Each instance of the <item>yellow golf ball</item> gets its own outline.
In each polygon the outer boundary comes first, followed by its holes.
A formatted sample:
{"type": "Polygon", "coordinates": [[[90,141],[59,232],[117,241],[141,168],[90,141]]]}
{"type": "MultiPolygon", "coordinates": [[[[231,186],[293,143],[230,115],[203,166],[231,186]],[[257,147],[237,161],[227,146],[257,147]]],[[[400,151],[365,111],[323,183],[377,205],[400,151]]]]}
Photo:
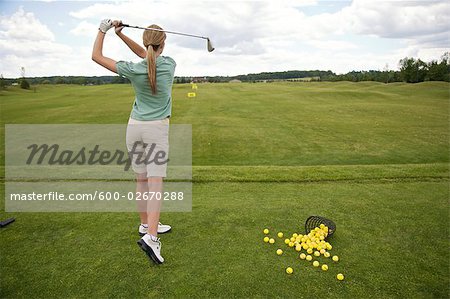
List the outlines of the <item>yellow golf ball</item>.
{"type": "Polygon", "coordinates": [[[329,258],[330,257],[330,253],[329,252],[325,252],[324,255],[324,257],[329,258]]]}
{"type": "Polygon", "coordinates": [[[328,270],[328,266],[325,264],[323,265],[321,266],[323,267],[321,267],[323,271],[327,271],[328,270]]]}
{"type": "Polygon", "coordinates": [[[304,260],[306,258],[306,254],[304,253],[302,253],[299,255],[300,259],[304,260]]]}
{"type": "Polygon", "coordinates": [[[338,276],[336,276],[338,280],[342,281],[344,279],[344,275],[340,273],[338,274],[336,275],[338,276]]]}
{"type": "Polygon", "coordinates": [[[279,249],[276,251],[277,255],[282,255],[283,253],[284,252],[280,249],[279,249]]]}
{"type": "Polygon", "coordinates": [[[291,267],[287,267],[289,268],[286,268],[286,273],[288,274],[292,274],[293,273],[293,269],[291,267]]]}
{"type": "Polygon", "coordinates": [[[312,254],[313,253],[313,249],[312,248],[308,248],[307,251],[308,254],[312,254]]]}
{"type": "Polygon", "coordinates": [[[296,233],[295,233],[291,236],[294,238],[295,238],[299,235],[296,233]]]}
{"type": "Polygon", "coordinates": [[[338,262],[339,261],[339,257],[336,255],[335,254],[332,258],[332,259],[334,262],[338,262]]]}
{"type": "Polygon", "coordinates": [[[317,261],[314,261],[313,264],[314,267],[317,267],[321,264],[317,261]]]}
{"type": "Polygon", "coordinates": [[[326,250],[325,249],[321,249],[320,252],[320,254],[325,254],[326,250]]]}
{"type": "Polygon", "coordinates": [[[275,242],[276,241],[272,238],[270,238],[269,241],[270,244],[274,244],[275,242]]]}
{"type": "Polygon", "coordinates": [[[284,243],[285,241],[285,244],[289,244],[290,242],[290,240],[289,239],[285,239],[284,243]]]}
{"type": "Polygon", "coordinates": [[[315,251],[314,254],[314,256],[319,257],[320,256],[320,252],[319,251],[315,251]]]}
{"type": "Polygon", "coordinates": [[[296,251],[301,251],[302,248],[300,244],[297,244],[295,248],[296,251]]]}
{"type": "Polygon", "coordinates": [[[281,232],[279,232],[278,235],[279,238],[282,238],[283,237],[283,233],[281,232]]]}
{"type": "Polygon", "coordinates": [[[269,237],[264,237],[263,241],[264,239],[264,242],[267,242],[265,243],[269,242],[269,237]]]}
{"type": "Polygon", "coordinates": [[[265,234],[269,234],[269,230],[268,229],[264,229],[263,232],[265,234]]]}
{"type": "Polygon", "coordinates": [[[307,255],[306,258],[307,261],[311,261],[312,260],[312,256],[311,255],[307,255]]]}
{"type": "Polygon", "coordinates": [[[289,242],[288,246],[291,247],[295,246],[294,245],[294,243],[293,242],[289,242]]]}

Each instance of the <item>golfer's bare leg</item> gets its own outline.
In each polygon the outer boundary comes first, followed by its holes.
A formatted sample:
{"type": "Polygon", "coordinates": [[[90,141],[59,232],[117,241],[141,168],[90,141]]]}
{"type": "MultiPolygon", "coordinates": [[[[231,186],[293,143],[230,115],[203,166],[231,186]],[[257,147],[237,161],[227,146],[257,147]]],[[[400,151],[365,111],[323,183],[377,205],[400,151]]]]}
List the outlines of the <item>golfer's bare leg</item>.
{"type": "Polygon", "coordinates": [[[141,200],[139,201],[135,201],[137,202],[140,219],[141,223],[143,224],[147,224],[147,214],[146,209],[147,203],[144,199],[143,192],[147,193],[148,191],[148,182],[147,175],[146,173],[140,174],[136,173],[136,198],[139,196],[141,200]]]}
{"type": "Polygon", "coordinates": [[[161,177],[148,177],[148,190],[150,193],[155,192],[152,200],[148,200],[147,205],[147,213],[148,233],[154,236],[157,236],[158,225],[160,216],[160,209],[162,200],[162,196],[163,178],[161,177]],[[160,200],[156,200],[156,193],[160,193],[158,197],[160,200]]]}

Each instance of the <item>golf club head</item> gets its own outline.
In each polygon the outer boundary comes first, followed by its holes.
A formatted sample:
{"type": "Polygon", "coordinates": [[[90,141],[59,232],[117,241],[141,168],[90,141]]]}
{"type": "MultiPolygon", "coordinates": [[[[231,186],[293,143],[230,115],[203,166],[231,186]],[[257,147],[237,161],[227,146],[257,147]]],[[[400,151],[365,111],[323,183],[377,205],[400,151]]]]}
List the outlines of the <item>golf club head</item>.
{"type": "Polygon", "coordinates": [[[208,52],[210,52],[214,51],[215,48],[213,47],[212,43],[208,37],[207,40],[207,46],[208,52]]]}

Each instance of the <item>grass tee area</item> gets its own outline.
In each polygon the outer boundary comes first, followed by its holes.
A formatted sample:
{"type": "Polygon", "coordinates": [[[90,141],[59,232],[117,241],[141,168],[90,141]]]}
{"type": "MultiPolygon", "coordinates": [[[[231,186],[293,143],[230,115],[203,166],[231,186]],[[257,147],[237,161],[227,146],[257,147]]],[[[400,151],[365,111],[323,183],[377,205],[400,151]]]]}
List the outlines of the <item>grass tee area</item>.
{"type": "MultiPolygon", "coordinates": [[[[173,232],[161,236],[165,265],[152,265],[136,244],[139,217],[131,213],[4,213],[4,182],[0,186],[2,204],[1,219],[16,217],[16,222],[0,230],[1,298],[31,297],[35,298],[64,297],[70,298],[223,297],[292,297],[309,298],[316,295],[333,298],[376,298],[447,297],[449,282],[449,84],[441,82],[412,84],[347,83],[198,84],[197,98],[187,99],[190,85],[174,85],[172,124],[193,124],[193,211],[189,213],[165,213],[160,221],[173,225],[173,232]],[[281,231],[286,235],[304,232],[304,222],[309,215],[321,215],[333,220],[337,226],[336,234],[329,240],[341,261],[324,272],[299,259],[297,252],[289,249],[274,233],[281,231]],[[273,246],[263,242],[263,228],[269,228],[276,242],[273,246]],[[283,272],[288,265],[295,269],[291,276],[283,272]],[[334,277],[340,272],[346,276],[343,282],[334,277]],[[275,254],[278,247],[286,251],[281,257],[275,254]]],[[[11,88],[0,92],[0,109],[2,124],[71,124],[76,123],[123,124],[127,122],[134,96],[131,85],[75,86],[43,86],[27,91],[11,88]]],[[[4,125],[1,129],[1,164],[4,165],[4,125]]]]}

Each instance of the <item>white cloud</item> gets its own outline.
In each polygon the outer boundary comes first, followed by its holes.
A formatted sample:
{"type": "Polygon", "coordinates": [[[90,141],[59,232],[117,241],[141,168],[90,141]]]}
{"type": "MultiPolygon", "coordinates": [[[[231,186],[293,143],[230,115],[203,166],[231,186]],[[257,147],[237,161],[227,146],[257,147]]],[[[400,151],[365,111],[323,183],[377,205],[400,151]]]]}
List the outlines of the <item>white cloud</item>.
{"type": "Polygon", "coordinates": [[[54,35],[46,26],[41,23],[35,18],[33,13],[24,11],[23,7],[21,7],[14,14],[9,17],[1,16],[0,19],[0,38],[4,39],[13,40],[42,41],[40,40],[53,41],[54,39],[54,35]]]}
{"type": "MultiPolygon", "coordinates": [[[[206,52],[206,41],[173,35],[168,35],[164,54],[172,56],[178,61],[177,75],[232,75],[268,71],[277,71],[299,69],[330,69],[339,73],[355,70],[382,69],[387,62],[393,69],[397,66],[398,60],[406,56],[420,56],[423,60],[435,59],[449,49],[450,5],[448,1],[386,1],[354,0],[347,6],[334,12],[314,13],[314,8],[326,4],[317,0],[207,1],[130,0],[126,1],[87,3],[85,7],[70,13],[63,25],[79,45],[73,48],[55,42],[55,35],[32,14],[21,9],[10,16],[2,16],[0,23],[0,56],[3,61],[6,56],[14,62],[27,61],[41,68],[36,74],[50,75],[71,74],[75,75],[112,74],[90,61],[90,53],[99,22],[104,18],[120,19],[132,25],[146,26],[156,22],[165,29],[209,36],[217,49],[212,53],[206,52]],[[45,64],[32,56],[39,56],[52,63],[45,64]],[[21,28],[24,23],[32,25],[21,28]],[[308,13],[303,9],[308,6],[308,13]],[[30,46],[34,50],[27,51],[30,46]]],[[[117,60],[138,60],[112,31],[106,36],[104,48],[105,55],[117,60]]],[[[141,30],[127,28],[123,31],[141,45],[141,30]]],[[[6,64],[2,64],[0,71],[6,73],[6,64]]]]}
{"type": "Polygon", "coordinates": [[[444,32],[449,32],[450,17],[450,3],[446,1],[382,1],[382,2],[362,0],[358,0],[353,2],[351,6],[343,10],[344,14],[353,15],[353,27],[354,31],[364,34],[374,34],[381,37],[396,38],[412,38],[437,34],[444,32]]]}
{"type": "Polygon", "coordinates": [[[41,41],[19,40],[13,40],[15,41],[0,39],[0,49],[3,55],[12,55],[17,56],[23,58],[34,57],[38,57],[42,59],[46,59],[50,56],[60,57],[61,54],[65,54],[70,53],[70,48],[65,45],[43,40],[41,41]]]}
{"type": "Polygon", "coordinates": [[[9,17],[5,16],[0,16],[0,57],[2,62],[0,72],[6,77],[18,77],[20,67],[24,67],[27,71],[26,76],[32,76],[50,74],[57,74],[59,70],[56,66],[62,65],[62,61],[72,53],[71,48],[64,44],[56,43],[54,34],[31,13],[25,11],[21,6],[16,12],[9,17]]]}
{"type": "MultiPolygon", "coordinates": [[[[232,1],[219,3],[212,1],[179,1],[155,2],[137,0],[126,2],[121,2],[116,4],[98,3],[70,14],[72,16],[81,20],[100,19],[105,17],[116,18],[120,17],[124,23],[143,26],[156,23],[169,30],[180,31],[208,36],[212,38],[219,48],[224,48],[225,53],[231,51],[243,54],[252,54],[246,51],[259,47],[257,39],[268,36],[286,35],[290,32],[294,35],[298,17],[304,16],[295,6],[317,3],[314,1],[232,1]],[[256,45],[248,45],[253,42],[256,45]]],[[[174,37],[174,42],[181,46],[190,47],[198,47],[198,41],[182,37],[174,37]]]]}
{"type": "Polygon", "coordinates": [[[352,16],[352,21],[350,25],[349,30],[361,35],[371,35],[377,37],[403,41],[405,47],[396,51],[394,55],[399,59],[408,56],[418,57],[426,61],[439,58],[445,52],[450,50],[450,1],[388,1],[378,2],[363,0],[355,0],[350,7],[343,9],[341,13],[346,16],[352,16]]]}
{"type": "Polygon", "coordinates": [[[88,22],[89,21],[82,20],[84,21],[79,22],[76,27],[70,30],[70,33],[75,35],[78,36],[95,36],[96,33],[99,26],[88,22]]]}
{"type": "Polygon", "coordinates": [[[342,50],[355,49],[359,47],[353,43],[345,41],[337,40],[309,40],[307,43],[315,47],[316,48],[326,50],[330,50],[337,51],[342,50]]]}

